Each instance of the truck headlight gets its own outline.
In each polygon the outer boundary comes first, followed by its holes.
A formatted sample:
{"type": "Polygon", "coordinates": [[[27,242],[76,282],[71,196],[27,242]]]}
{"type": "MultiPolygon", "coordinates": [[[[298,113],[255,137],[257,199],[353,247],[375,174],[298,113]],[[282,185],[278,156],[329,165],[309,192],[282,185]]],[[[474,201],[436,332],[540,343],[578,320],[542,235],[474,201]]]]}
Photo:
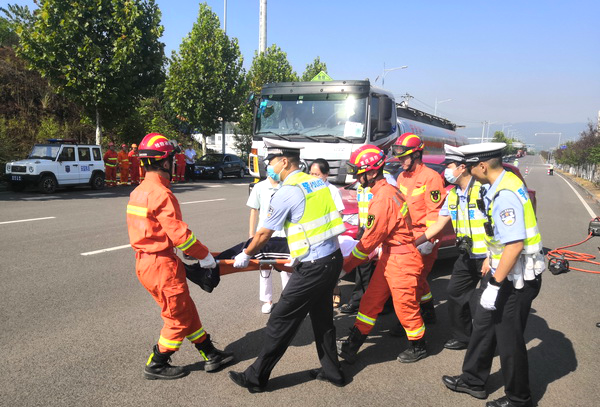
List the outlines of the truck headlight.
{"type": "Polygon", "coordinates": [[[11,166],[10,164],[6,164],[6,173],[10,173],[11,171],[11,166]]]}
{"type": "Polygon", "coordinates": [[[347,223],[354,226],[358,226],[359,224],[359,219],[358,214],[349,214],[345,215],[342,215],[342,218],[343,222],[347,223]]]}

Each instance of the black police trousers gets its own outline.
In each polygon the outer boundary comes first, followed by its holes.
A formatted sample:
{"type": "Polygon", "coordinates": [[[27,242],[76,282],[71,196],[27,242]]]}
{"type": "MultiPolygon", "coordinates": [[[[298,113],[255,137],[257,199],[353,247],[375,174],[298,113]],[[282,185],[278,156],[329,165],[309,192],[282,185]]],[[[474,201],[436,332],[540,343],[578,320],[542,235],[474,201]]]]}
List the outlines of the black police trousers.
{"type": "Polygon", "coordinates": [[[271,313],[267,323],[263,347],[256,361],[245,370],[244,374],[248,382],[255,386],[265,387],[273,369],[285,352],[295,336],[307,314],[310,314],[317,352],[325,376],[333,381],[344,381],[336,350],[336,334],[333,322],[333,304],[332,293],[342,268],[343,261],[342,252],[338,250],[331,255],[312,261],[301,262],[294,270],[278,302],[271,313]]]}
{"type": "Polygon", "coordinates": [[[358,308],[362,297],[366,291],[368,287],[371,277],[375,269],[376,265],[376,261],[372,260],[371,260],[358,266],[354,269],[355,273],[355,283],[348,304],[357,308],[358,308]]]}
{"type": "Polygon", "coordinates": [[[464,343],[469,343],[469,339],[472,331],[472,317],[475,313],[476,306],[479,296],[474,294],[477,286],[481,279],[481,269],[484,259],[471,259],[469,253],[461,253],[454,264],[453,269],[447,289],[448,299],[448,310],[451,333],[451,338],[464,343]]]}
{"type": "MultiPolygon", "coordinates": [[[[463,365],[463,372],[461,377],[467,384],[481,386],[485,385],[490,373],[495,350],[497,345],[501,366],[501,370],[504,380],[506,397],[516,406],[533,406],[529,384],[529,373],[527,352],[524,333],[532,302],[537,296],[541,287],[541,274],[533,280],[527,281],[522,289],[515,289],[512,282],[505,279],[499,291],[495,306],[497,310],[489,311],[478,304],[473,322],[473,330],[463,365]]],[[[485,284],[490,279],[489,272],[484,279],[485,284]]]]}

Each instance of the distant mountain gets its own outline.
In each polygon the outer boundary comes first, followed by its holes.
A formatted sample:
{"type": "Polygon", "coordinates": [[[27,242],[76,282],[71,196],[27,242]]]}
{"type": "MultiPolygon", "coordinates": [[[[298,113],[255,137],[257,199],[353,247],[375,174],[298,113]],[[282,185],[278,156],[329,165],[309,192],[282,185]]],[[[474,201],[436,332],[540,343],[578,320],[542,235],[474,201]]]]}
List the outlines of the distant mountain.
{"type": "MultiPolygon", "coordinates": [[[[554,148],[558,145],[559,139],[559,134],[544,134],[535,136],[535,133],[561,133],[560,138],[561,145],[570,140],[574,141],[578,140],[581,132],[587,129],[587,123],[561,123],[539,122],[523,122],[519,123],[510,123],[504,124],[504,128],[505,135],[509,136],[509,130],[511,137],[516,138],[526,144],[534,144],[537,151],[554,148]]],[[[482,131],[482,126],[474,127],[461,128],[456,131],[460,134],[467,136],[471,143],[477,143],[481,141],[482,131]]],[[[489,130],[489,138],[493,137],[494,131],[502,131],[502,125],[492,124],[489,130]]]]}

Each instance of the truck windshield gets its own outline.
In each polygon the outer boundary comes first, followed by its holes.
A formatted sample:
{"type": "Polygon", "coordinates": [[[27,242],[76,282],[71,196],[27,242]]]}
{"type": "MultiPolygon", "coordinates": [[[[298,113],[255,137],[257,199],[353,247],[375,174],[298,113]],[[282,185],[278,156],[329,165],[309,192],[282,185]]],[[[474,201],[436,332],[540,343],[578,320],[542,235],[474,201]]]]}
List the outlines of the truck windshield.
{"type": "Polygon", "coordinates": [[[35,145],[32,150],[28,157],[29,158],[45,159],[49,159],[54,160],[56,157],[61,146],[55,145],[35,145]]]}
{"type": "Polygon", "coordinates": [[[299,138],[316,142],[352,142],[356,140],[364,140],[366,132],[367,95],[345,94],[309,94],[305,95],[271,95],[262,97],[257,111],[256,120],[255,135],[280,138],[290,140],[299,138]]]}

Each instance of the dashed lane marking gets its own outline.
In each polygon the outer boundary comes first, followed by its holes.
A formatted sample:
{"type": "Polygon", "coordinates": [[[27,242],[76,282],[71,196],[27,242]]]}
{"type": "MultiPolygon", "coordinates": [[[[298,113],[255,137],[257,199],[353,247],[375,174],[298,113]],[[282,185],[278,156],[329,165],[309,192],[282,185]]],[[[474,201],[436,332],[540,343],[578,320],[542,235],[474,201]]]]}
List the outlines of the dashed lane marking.
{"type": "Polygon", "coordinates": [[[218,198],[220,199],[203,200],[195,201],[183,202],[179,204],[181,205],[189,204],[204,203],[209,202],[222,201],[227,200],[224,198],[218,198]]]}
{"type": "Polygon", "coordinates": [[[39,196],[23,198],[23,200],[28,200],[26,201],[35,200],[40,200],[55,199],[60,197],[58,196],[46,195],[44,196],[39,196]]]}
{"type": "Polygon", "coordinates": [[[86,256],[104,253],[123,249],[128,248],[132,247],[131,246],[130,244],[126,244],[126,245],[117,246],[89,252],[81,253],[82,256],[86,256]]]}
{"type": "Polygon", "coordinates": [[[0,222],[0,225],[3,224],[17,223],[24,222],[36,221],[40,220],[55,219],[55,217],[44,217],[42,218],[35,218],[19,220],[8,221],[0,222]]]}
{"type": "Polygon", "coordinates": [[[115,193],[111,192],[102,192],[98,193],[91,193],[85,195],[87,196],[100,196],[115,195],[115,193]]]}

